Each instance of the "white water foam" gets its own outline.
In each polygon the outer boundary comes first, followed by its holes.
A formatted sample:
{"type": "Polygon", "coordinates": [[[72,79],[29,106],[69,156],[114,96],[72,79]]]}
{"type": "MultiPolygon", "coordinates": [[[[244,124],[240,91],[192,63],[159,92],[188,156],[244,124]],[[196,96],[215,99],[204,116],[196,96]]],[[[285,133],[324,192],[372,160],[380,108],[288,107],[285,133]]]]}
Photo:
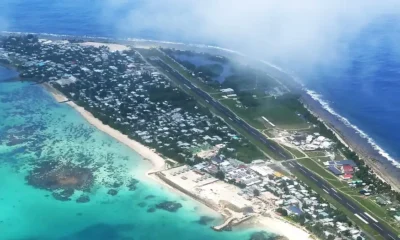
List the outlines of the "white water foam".
{"type": "Polygon", "coordinates": [[[306,89],[305,89],[307,94],[314,100],[320,103],[323,108],[331,114],[333,115],[347,126],[355,130],[357,134],[368,141],[368,142],[373,148],[375,150],[382,156],[391,162],[394,166],[399,166],[399,163],[393,158],[368,135],[357,126],[353,124],[346,118],[337,113],[329,104],[326,100],[323,99],[322,95],[312,90],[306,89]]]}
{"type": "MultiPolygon", "coordinates": [[[[382,156],[391,162],[396,167],[400,168],[400,163],[393,158],[368,135],[357,126],[353,124],[346,118],[337,113],[321,95],[314,91],[309,89],[305,88],[304,84],[296,77],[292,74],[278,66],[264,60],[259,60],[263,63],[287,75],[293,79],[293,80],[302,85],[306,92],[311,98],[319,103],[326,110],[331,114],[336,117],[348,127],[353,128],[362,138],[366,139],[371,146],[375,150],[382,156]]],[[[192,44],[179,42],[165,41],[153,40],[149,39],[133,38],[119,38],[119,39],[103,37],[95,36],[79,36],[58,34],[46,33],[39,33],[19,32],[15,32],[3,31],[0,33],[11,34],[37,34],[45,36],[62,37],[79,37],[96,39],[109,40],[120,40],[129,41],[163,43],[163,44],[180,45],[192,46],[200,48],[208,48],[215,49],[232,53],[237,54],[244,57],[249,57],[244,54],[240,52],[234,50],[211,45],[199,44],[192,44]]]]}

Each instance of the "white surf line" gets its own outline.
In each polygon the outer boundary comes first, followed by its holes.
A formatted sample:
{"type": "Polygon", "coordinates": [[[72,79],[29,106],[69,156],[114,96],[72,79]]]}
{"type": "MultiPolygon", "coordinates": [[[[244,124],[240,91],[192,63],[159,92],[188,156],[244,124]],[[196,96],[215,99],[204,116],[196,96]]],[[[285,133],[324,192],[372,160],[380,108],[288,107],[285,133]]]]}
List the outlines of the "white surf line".
{"type": "Polygon", "coordinates": [[[373,223],[374,226],[378,228],[382,231],[384,230],[376,224],[374,223],[373,223]]]}
{"type": "Polygon", "coordinates": [[[356,209],[351,205],[349,203],[345,203],[354,210],[356,209]]]}
{"type": "Polygon", "coordinates": [[[325,189],[322,190],[328,194],[330,193],[325,189]]]}
{"type": "Polygon", "coordinates": [[[370,218],[372,220],[377,223],[379,222],[369,214],[366,212],[363,213],[370,218]]]}
{"type": "Polygon", "coordinates": [[[354,214],[354,215],[366,224],[369,224],[367,221],[357,214],[354,214]]]}
{"type": "Polygon", "coordinates": [[[331,190],[337,193],[337,191],[333,188],[331,188],[331,190]]]}

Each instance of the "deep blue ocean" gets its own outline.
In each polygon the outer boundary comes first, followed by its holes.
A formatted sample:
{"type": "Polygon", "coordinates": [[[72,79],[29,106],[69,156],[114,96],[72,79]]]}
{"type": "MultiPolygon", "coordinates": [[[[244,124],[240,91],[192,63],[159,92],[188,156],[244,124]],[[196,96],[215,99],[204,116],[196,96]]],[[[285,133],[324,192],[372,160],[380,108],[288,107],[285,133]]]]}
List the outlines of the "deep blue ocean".
{"type": "MultiPolygon", "coordinates": [[[[118,197],[122,202],[112,200],[105,194],[95,193],[90,208],[85,209],[70,203],[62,205],[58,202],[47,200],[46,193],[29,190],[18,175],[7,175],[19,164],[36,160],[30,156],[22,156],[23,149],[0,149],[0,153],[5,150],[8,163],[0,168],[0,182],[8,182],[15,180],[11,188],[6,190],[0,185],[0,200],[6,203],[0,205],[0,230],[11,238],[18,239],[56,239],[66,237],[62,239],[123,239],[126,231],[133,232],[134,239],[158,239],[162,238],[199,239],[248,239],[250,232],[240,232],[217,234],[209,230],[210,225],[202,226],[192,223],[198,220],[199,215],[196,204],[187,202],[174,195],[168,195],[164,190],[144,183],[140,188],[141,193],[134,194],[128,192],[118,197]],[[160,201],[167,198],[183,202],[184,208],[177,214],[158,212],[156,218],[150,216],[137,205],[153,192],[160,197],[153,201],[160,201]],[[163,218],[161,231],[156,219],[163,218]],[[132,198],[136,199],[132,206],[127,207],[132,198]],[[35,198],[42,198],[43,202],[34,202],[35,198]],[[46,211],[56,213],[53,218],[46,211]],[[30,199],[25,198],[26,194],[32,194],[30,199]],[[20,216],[32,216],[26,220],[20,216]],[[112,229],[111,233],[103,230],[112,229]],[[119,208],[116,213],[115,206],[119,208]],[[195,231],[199,236],[194,236],[195,231]]],[[[393,49],[393,42],[400,29],[398,21],[384,21],[364,30],[352,41],[346,68],[321,68],[313,73],[299,76],[308,88],[315,92],[314,96],[323,101],[327,108],[337,113],[363,132],[363,136],[373,143],[378,145],[389,155],[394,159],[400,159],[400,120],[400,52],[393,49]]],[[[131,37],[175,41],[182,41],[179,36],[170,36],[161,38],[159,34],[150,30],[141,32],[134,36],[119,36],[114,24],[128,10],[122,9],[108,13],[104,12],[102,0],[28,0],[1,0],[0,5],[0,29],[11,31],[114,37],[131,37]]],[[[50,97],[43,91],[38,98],[31,94],[40,90],[21,84],[2,83],[0,90],[7,94],[7,103],[0,110],[0,119],[10,118],[9,123],[1,122],[0,127],[9,124],[22,124],[28,119],[22,120],[23,113],[15,111],[11,106],[22,106],[20,96],[38,101],[38,106],[45,106],[55,112],[51,114],[40,107],[45,117],[36,114],[34,119],[37,125],[44,126],[55,131],[47,133],[38,131],[37,135],[46,134],[51,137],[49,141],[55,141],[62,145],[69,143],[57,138],[56,131],[70,131],[70,128],[57,128],[58,114],[71,115],[77,114],[70,109],[55,106],[50,97]],[[21,91],[26,88],[31,95],[21,95],[21,91]]],[[[72,117],[63,120],[65,124],[90,132],[89,137],[97,140],[85,145],[85,151],[91,151],[97,146],[107,142],[109,147],[104,151],[111,151],[119,145],[114,141],[94,131],[81,120],[77,120],[72,117]]],[[[12,72],[1,69],[1,80],[12,77],[12,72]]],[[[118,154],[128,157],[130,152],[124,148],[118,154]]],[[[139,159],[133,159],[134,164],[139,164],[139,159]]],[[[24,175],[23,169],[17,173],[24,175]]],[[[101,155],[102,151],[94,153],[101,155]]]]}
{"type": "MultiPolygon", "coordinates": [[[[303,74],[298,72],[299,76],[308,88],[318,93],[318,97],[326,103],[336,112],[345,118],[353,125],[363,132],[363,137],[384,149],[383,154],[388,153],[393,159],[400,160],[400,150],[398,146],[400,141],[400,124],[398,120],[400,113],[400,48],[394,48],[396,39],[400,39],[400,25],[398,19],[390,18],[377,22],[362,30],[351,42],[345,66],[332,68],[324,66],[311,73],[303,74]]],[[[25,1],[2,0],[0,4],[0,17],[6,20],[2,27],[10,31],[15,31],[112,37],[128,37],[174,41],[183,41],[178,34],[167,35],[154,32],[150,29],[139,32],[134,36],[121,36],[116,26],[123,16],[129,12],[129,8],[117,8],[110,11],[104,11],[104,0],[62,0],[58,1],[42,0],[30,0],[29,4],[25,1]]],[[[139,6],[142,1],[138,0],[131,0],[131,6],[139,6]]],[[[295,66],[292,70],[296,71],[295,66]]]]}

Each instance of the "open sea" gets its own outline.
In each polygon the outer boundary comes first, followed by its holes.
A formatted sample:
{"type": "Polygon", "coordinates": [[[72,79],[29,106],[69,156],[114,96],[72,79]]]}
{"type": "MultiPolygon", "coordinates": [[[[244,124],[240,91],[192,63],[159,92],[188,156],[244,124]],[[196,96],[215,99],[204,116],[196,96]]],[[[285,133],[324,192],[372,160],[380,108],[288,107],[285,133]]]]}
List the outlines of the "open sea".
{"type": "MultiPolygon", "coordinates": [[[[135,153],[92,127],[73,110],[66,105],[57,104],[48,93],[39,86],[9,81],[16,73],[0,67],[0,239],[24,240],[29,239],[97,239],[101,240],[144,239],[247,239],[255,229],[217,233],[211,230],[210,226],[221,220],[219,216],[187,198],[183,198],[146,179],[143,173],[151,166],[135,153]],[[46,158],[79,163],[83,159],[93,167],[98,180],[89,195],[90,203],[75,203],[81,193],[76,191],[69,202],[56,201],[47,191],[36,189],[26,184],[25,178],[31,169],[46,158]],[[124,187],[119,187],[117,196],[110,196],[104,182],[123,181],[131,178],[139,180],[136,190],[130,191],[124,187]],[[180,202],[183,206],[175,214],[158,209],[154,212],[147,211],[164,200],[180,202]],[[198,220],[204,215],[214,220],[205,223],[198,220]],[[8,145],[4,141],[13,143],[8,145]]],[[[393,41],[400,32],[399,21],[385,21],[362,31],[352,44],[346,68],[334,69],[321,69],[313,74],[300,76],[312,96],[349,126],[349,130],[360,136],[381,155],[396,161],[400,158],[400,122],[400,51],[392,52],[393,41]]],[[[119,16],[128,10],[121,9],[110,14],[104,12],[102,0],[28,0],[1,0],[0,5],[0,30],[45,33],[113,37],[133,37],[159,40],[180,41],[179,36],[171,36],[167,39],[159,39],[156,33],[146,30],[135,36],[118,36],[115,24],[119,16]]]]}

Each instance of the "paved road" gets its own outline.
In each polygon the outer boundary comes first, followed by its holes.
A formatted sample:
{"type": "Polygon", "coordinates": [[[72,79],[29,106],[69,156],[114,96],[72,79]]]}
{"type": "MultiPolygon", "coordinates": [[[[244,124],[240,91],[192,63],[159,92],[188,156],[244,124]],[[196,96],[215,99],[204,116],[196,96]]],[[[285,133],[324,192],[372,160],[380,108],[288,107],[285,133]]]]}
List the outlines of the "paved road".
{"type": "Polygon", "coordinates": [[[296,169],[306,177],[308,178],[324,191],[345,207],[351,212],[358,218],[365,223],[375,230],[379,233],[386,239],[391,240],[400,240],[400,238],[394,233],[381,224],[378,220],[374,218],[364,211],[357,205],[344,196],[343,194],[333,188],[329,187],[330,185],[325,181],[315,174],[297,162],[286,162],[282,164],[291,169],[296,169]]]}
{"type": "MultiPolygon", "coordinates": [[[[208,94],[194,85],[187,79],[167,64],[160,59],[156,61],[172,75],[189,89],[201,97],[208,103],[242,128],[246,132],[262,142],[266,146],[278,155],[279,155],[284,159],[290,159],[291,156],[279,146],[265,137],[262,133],[253,128],[220,103],[216,101],[208,94]]],[[[286,162],[282,164],[290,168],[296,169],[316,184],[320,188],[339,202],[363,222],[369,225],[386,239],[391,240],[400,240],[396,235],[381,224],[374,218],[364,211],[357,205],[347,199],[343,194],[332,188],[328,187],[329,184],[298,163],[296,162],[286,162]]]]}
{"type": "Polygon", "coordinates": [[[170,74],[172,75],[185,86],[192,91],[197,95],[205,100],[205,101],[238,125],[246,132],[263,143],[264,145],[283,159],[289,159],[293,157],[278,145],[274,142],[268,139],[261,133],[257,130],[252,127],[244,121],[236,116],[233,112],[224,106],[219,102],[215,100],[210,95],[194,85],[177,71],[160,59],[158,59],[157,62],[161,67],[169,71],[170,74]]]}

